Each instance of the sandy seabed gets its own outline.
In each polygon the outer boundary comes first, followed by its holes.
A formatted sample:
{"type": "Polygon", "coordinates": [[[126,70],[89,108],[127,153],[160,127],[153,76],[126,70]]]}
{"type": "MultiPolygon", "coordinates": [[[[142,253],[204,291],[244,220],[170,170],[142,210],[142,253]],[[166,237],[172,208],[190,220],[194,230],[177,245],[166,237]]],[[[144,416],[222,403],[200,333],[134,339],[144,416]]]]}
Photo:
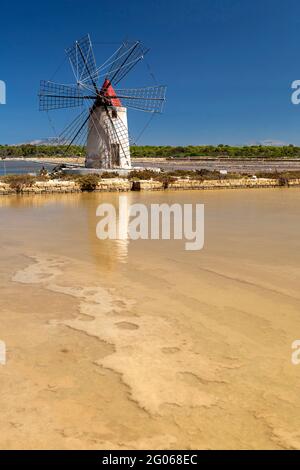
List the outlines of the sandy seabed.
{"type": "Polygon", "coordinates": [[[0,449],[41,449],[222,449],[281,449],[300,448],[299,418],[300,366],[291,365],[292,342],[300,337],[300,261],[299,216],[300,190],[273,189],[262,193],[258,190],[214,191],[207,193],[175,192],[127,195],[131,202],[205,203],[205,248],[198,252],[186,252],[182,241],[99,241],[95,234],[97,205],[101,202],[118,203],[118,194],[83,194],[1,198],[0,337],[7,344],[7,364],[0,367],[0,449]]]}

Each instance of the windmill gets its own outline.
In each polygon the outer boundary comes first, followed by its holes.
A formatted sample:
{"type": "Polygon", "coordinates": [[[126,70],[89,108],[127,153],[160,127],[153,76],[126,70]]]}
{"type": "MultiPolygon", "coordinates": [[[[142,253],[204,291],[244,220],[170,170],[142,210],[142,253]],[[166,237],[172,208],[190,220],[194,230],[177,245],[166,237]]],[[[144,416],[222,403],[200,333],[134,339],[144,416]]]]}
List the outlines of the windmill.
{"type": "Polygon", "coordinates": [[[90,36],[87,35],[70,46],[66,51],[76,82],[70,85],[57,83],[50,81],[41,81],[39,96],[40,111],[70,108],[80,108],[80,112],[76,117],[64,130],[58,138],[58,144],[69,147],[76,144],[86,146],[86,159],[85,164],[86,168],[109,169],[118,168],[131,169],[130,142],[128,130],[127,108],[150,113],[162,113],[165,97],[166,87],[158,85],[139,88],[123,89],[117,88],[121,81],[144,57],[148,51],[140,41],[130,42],[124,42],[101,66],[97,67],[90,36]]]}

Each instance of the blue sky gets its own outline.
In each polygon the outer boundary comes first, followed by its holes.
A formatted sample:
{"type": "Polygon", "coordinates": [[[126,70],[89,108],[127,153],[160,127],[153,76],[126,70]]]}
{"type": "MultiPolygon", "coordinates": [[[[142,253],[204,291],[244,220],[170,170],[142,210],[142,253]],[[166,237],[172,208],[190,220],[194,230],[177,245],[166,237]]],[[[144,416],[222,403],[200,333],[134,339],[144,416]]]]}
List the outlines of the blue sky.
{"type": "MultiPolygon", "coordinates": [[[[95,43],[97,63],[104,62],[112,46],[103,43],[119,43],[126,37],[142,40],[151,50],[146,59],[159,82],[168,86],[167,102],[164,115],[156,117],[138,143],[151,145],[224,144],[241,145],[270,140],[300,145],[300,106],[291,105],[291,83],[300,77],[300,2],[295,0],[187,0],[180,2],[158,0],[102,1],[86,2],[75,0],[56,0],[39,2],[14,0],[0,5],[0,80],[5,80],[7,87],[7,105],[0,105],[0,143],[15,143],[54,136],[46,114],[38,111],[37,93],[40,79],[50,79],[64,57],[64,49],[77,39],[89,32],[95,43]]],[[[151,83],[147,65],[138,66],[123,84],[140,86],[151,83]]],[[[55,77],[55,81],[72,82],[73,75],[66,62],[55,77]]],[[[137,134],[145,116],[134,113],[130,114],[130,128],[137,134]]],[[[50,113],[57,132],[69,116],[61,112],[50,113]]]]}

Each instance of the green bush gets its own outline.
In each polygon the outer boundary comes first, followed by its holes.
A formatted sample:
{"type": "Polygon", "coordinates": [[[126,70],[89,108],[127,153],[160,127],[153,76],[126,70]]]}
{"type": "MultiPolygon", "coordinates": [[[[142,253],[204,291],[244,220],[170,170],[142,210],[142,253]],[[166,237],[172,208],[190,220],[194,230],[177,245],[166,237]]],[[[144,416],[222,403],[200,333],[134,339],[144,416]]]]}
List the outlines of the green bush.
{"type": "Polygon", "coordinates": [[[274,179],[285,178],[289,180],[290,179],[300,179],[300,171],[298,170],[294,170],[296,171],[288,171],[276,172],[278,171],[272,172],[257,172],[256,175],[257,177],[266,178],[270,178],[274,179]]]}
{"type": "Polygon", "coordinates": [[[120,176],[118,172],[117,171],[115,172],[104,172],[101,174],[101,178],[103,179],[112,178],[120,178],[120,176]]]}
{"type": "Polygon", "coordinates": [[[79,177],[78,180],[79,186],[80,184],[81,191],[85,191],[90,192],[95,191],[96,188],[100,178],[99,179],[99,175],[95,174],[90,174],[88,175],[84,175],[79,177]]]}
{"type": "Polygon", "coordinates": [[[144,170],[134,170],[129,173],[128,178],[132,180],[145,180],[156,179],[159,174],[158,172],[151,170],[146,169],[144,170]]]}
{"type": "Polygon", "coordinates": [[[174,177],[168,174],[164,174],[162,173],[156,178],[157,180],[162,182],[163,184],[164,189],[166,189],[168,188],[170,183],[176,180],[176,177],[174,177]]]}

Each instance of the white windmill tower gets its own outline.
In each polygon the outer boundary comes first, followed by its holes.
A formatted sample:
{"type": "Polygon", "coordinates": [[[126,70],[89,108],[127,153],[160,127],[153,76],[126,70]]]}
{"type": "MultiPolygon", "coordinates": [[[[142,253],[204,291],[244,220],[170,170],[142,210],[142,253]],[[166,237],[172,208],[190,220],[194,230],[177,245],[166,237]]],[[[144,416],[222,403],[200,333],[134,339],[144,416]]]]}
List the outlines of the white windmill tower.
{"type": "Polygon", "coordinates": [[[59,143],[65,145],[86,145],[86,167],[100,169],[131,169],[130,148],[127,117],[127,108],[153,113],[161,113],[165,99],[166,86],[155,86],[131,89],[122,89],[116,88],[119,83],[139,61],[141,61],[148,50],[143,47],[140,41],[123,43],[102,66],[97,67],[89,34],[75,43],[66,50],[76,81],[75,85],[66,85],[42,80],[39,96],[40,100],[40,111],[76,107],[84,107],[83,111],[74,119],[60,135],[59,143]]]}

